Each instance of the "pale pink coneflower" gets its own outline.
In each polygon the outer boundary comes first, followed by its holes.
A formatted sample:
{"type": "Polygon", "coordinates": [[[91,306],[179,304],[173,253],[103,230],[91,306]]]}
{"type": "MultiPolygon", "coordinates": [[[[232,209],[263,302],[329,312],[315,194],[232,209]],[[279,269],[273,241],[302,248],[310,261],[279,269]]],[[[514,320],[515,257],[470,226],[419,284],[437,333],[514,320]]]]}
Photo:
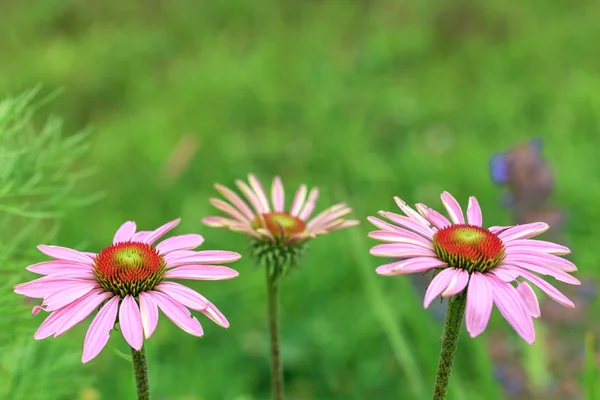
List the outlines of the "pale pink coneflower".
{"type": "Polygon", "coordinates": [[[449,297],[466,290],[466,327],[471,337],[476,337],[485,330],[494,304],[509,323],[522,338],[529,343],[533,343],[535,336],[532,318],[541,316],[537,297],[529,283],[536,286],[557,302],[568,307],[575,307],[572,302],[551,285],[537,275],[547,275],[565,283],[580,285],[579,281],[567,273],[578,270],[573,263],[558,256],[571,253],[567,247],[550,242],[529,239],[546,231],[549,227],[546,223],[540,222],[514,226],[494,226],[487,229],[482,227],[482,215],[480,207],[475,197],[470,197],[466,222],[460,205],[449,193],[445,192],[440,196],[451,220],[422,204],[416,204],[417,213],[396,196],[396,202],[406,216],[383,211],[378,214],[393,222],[389,224],[373,216],[367,219],[380,230],[369,233],[369,237],[388,243],[374,246],[371,250],[371,255],[404,259],[377,267],[377,274],[388,276],[435,271],[435,275],[426,291],[424,303],[425,308],[438,296],[449,297]]]}
{"type": "Polygon", "coordinates": [[[394,199],[405,216],[381,210],[378,214],[392,222],[390,223],[371,216],[367,219],[380,230],[369,233],[370,237],[387,243],[374,246],[370,252],[376,256],[401,259],[378,267],[376,271],[379,275],[390,276],[433,271],[434,275],[425,293],[424,304],[426,309],[437,296],[451,298],[449,302],[438,371],[433,400],[446,399],[447,388],[463,316],[470,336],[475,337],[482,333],[487,326],[494,304],[520,337],[530,344],[536,340],[533,319],[540,316],[539,302],[531,284],[537,287],[558,303],[568,307],[574,307],[574,303],[538,275],[547,275],[567,284],[580,285],[579,281],[567,273],[578,270],[573,263],[558,256],[569,254],[570,250],[564,246],[546,241],[529,239],[546,231],[549,227],[546,223],[540,222],[511,226],[494,226],[486,229],[482,227],[482,213],[476,197],[470,197],[465,219],[461,206],[447,191],[440,196],[451,220],[422,204],[416,204],[416,211],[399,198],[394,199]]]}
{"type": "Polygon", "coordinates": [[[197,280],[215,280],[230,279],[238,276],[238,272],[230,268],[214,264],[228,263],[238,260],[241,256],[237,253],[229,251],[192,251],[204,242],[203,236],[195,234],[180,235],[166,239],[154,246],[155,242],[179,223],[179,218],[151,231],[136,231],[136,224],[132,221],[125,222],[114,235],[113,244],[98,253],[82,252],[59,246],[39,245],[38,250],[54,259],[29,266],[27,270],[45,276],[32,281],[16,285],[14,291],[27,297],[43,299],[41,306],[34,306],[33,315],[42,310],[51,312],[34,335],[34,339],[43,339],[52,335],[58,337],[99,309],[89,327],[84,341],[82,362],[86,363],[98,355],[108,342],[110,333],[117,322],[124,337],[133,350],[140,351],[145,339],[150,338],[158,324],[158,308],[176,325],[184,331],[198,337],[204,334],[199,321],[187,309],[198,310],[220,326],[227,328],[230,324],[220,311],[204,297],[188,287],[173,281],[182,279],[197,280]]]}
{"type": "Polygon", "coordinates": [[[358,225],[360,221],[344,219],[352,210],[344,204],[333,205],[310,219],[315,208],[319,192],[315,187],[308,192],[306,185],[301,185],[296,192],[290,208],[286,208],[284,188],[280,177],[274,177],[272,184],[270,200],[261,183],[253,174],[249,174],[249,184],[237,179],[236,184],[247,200],[245,200],[229,188],[219,184],[214,185],[217,190],[227,201],[215,198],[210,199],[211,204],[225,213],[228,217],[216,216],[204,218],[203,222],[208,226],[222,228],[243,233],[254,239],[251,251],[253,256],[265,267],[266,277],[269,326],[271,341],[271,374],[274,400],[282,400],[284,396],[283,383],[283,367],[280,358],[278,324],[278,307],[279,279],[286,271],[297,267],[306,243],[311,239],[334,231],[358,225]]]}

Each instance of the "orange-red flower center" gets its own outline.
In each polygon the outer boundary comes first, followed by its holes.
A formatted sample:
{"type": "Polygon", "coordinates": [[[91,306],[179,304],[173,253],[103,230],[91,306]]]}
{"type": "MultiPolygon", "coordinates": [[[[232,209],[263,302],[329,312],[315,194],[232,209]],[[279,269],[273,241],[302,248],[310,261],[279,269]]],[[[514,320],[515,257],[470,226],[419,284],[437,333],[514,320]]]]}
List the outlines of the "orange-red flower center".
{"type": "Polygon", "coordinates": [[[451,267],[462,268],[471,272],[475,271],[486,272],[495,267],[505,258],[505,248],[503,242],[494,234],[488,230],[478,226],[462,224],[457,224],[446,227],[436,232],[433,238],[433,242],[436,253],[441,260],[447,262],[451,267]]]}
{"type": "Polygon", "coordinates": [[[102,250],[94,260],[94,274],[104,289],[120,296],[130,295],[136,296],[140,292],[153,289],[163,279],[166,269],[163,257],[151,246],[147,244],[134,242],[125,242],[113,245],[102,250]]]}
{"type": "Polygon", "coordinates": [[[286,212],[272,212],[270,213],[260,214],[253,220],[253,226],[255,229],[262,228],[267,230],[277,238],[281,239],[290,237],[291,235],[304,232],[306,228],[306,225],[304,221],[286,212]]]}

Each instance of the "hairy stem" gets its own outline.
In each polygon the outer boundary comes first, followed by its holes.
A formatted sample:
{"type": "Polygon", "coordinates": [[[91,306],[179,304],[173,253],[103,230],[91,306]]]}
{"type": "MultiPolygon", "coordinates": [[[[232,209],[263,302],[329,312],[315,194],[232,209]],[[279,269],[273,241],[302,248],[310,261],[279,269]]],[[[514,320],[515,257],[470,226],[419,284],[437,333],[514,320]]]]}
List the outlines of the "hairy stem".
{"type": "Polygon", "coordinates": [[[466,302],[466,296],[462,293],[452,297],[449,301],[447,312],[442,344],[437,374],[434,389],[433,400],[445,400],[447,395],[448,386],[451,374],[464,314],[466,302]]]}
{"type": "Polygon", "coordinates": [[[267,297],[268,309],[268,317],[270,337],[271,376],[273,396],[273,400],[284,400],[283,367],[281,361],[279,335],[279,275],[274,273],[269,268],[265,268],[266,272],[267,297]]]}
{"type": "Polygon", "coordinates": [[[149,400],[150,398],[147,361],[144,346],[138,351],[132,348],[131,347],[132,362],[134,370],[136,385],[138,400],[149,400]]]}

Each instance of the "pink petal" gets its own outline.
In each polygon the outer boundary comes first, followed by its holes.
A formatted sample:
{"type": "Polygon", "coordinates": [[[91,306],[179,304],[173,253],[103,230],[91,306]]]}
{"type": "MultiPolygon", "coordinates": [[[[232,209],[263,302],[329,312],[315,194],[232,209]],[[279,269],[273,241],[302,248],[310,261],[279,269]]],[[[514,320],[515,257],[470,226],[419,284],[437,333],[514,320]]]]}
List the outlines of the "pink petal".
{"type": "Polygon", "coordinates": [[[388,219],[394,223],[404,228],[417,233],[425,237],[426,238],[431,239],[434,234],[434,230],[419,223],[407,217],[396,214],[390,212],[380,211],[379,214],[384,217],[388,219]]]}
{"type": "Polygon", "coordinates": [[[69,322],[75,321],[69,328],[84,319],[97,307],[105,300],[113,295],[96,288],[79,299],[68,305],[51,313],[42,323],[34,335],[35,340],[39,340],[55,334],[62,326],[69,322]],[[85,316],[81,317],[82,313],[85,316]]]}
{"type": "Polygon", "coordinates": [[[237,209],[228,203],[222,200],[214,198],[209,199],[209,201],[213,206],[222,211],[230,216],[236,221],[247,223],[251,221],[243,214],[237,209]]]}
{"type": "Polygon", "coordinates": [[[442,229],[453,224],[448,220],[448,219],[438,212],[424,205],[425,204],[418,203],[416,206],[417,210],[434,226],[438,229],[442,229]]]}
{"type": "Polygon", "coordinates": [[[265,213],[271,211],[267,197],[264,189],[262,185],[255,175],[249,173],[248,177],[250,185],[257,197],[265,213]]]}
{"type": "Polygon", "coordinates": [[[370,238],[385,242],[411,244],[416,246],[420,246],[425,248],[433,250],[434,248],[432,243],[423,237],[408,231],[400,232],[392,232],[385,230],[370,232],[368,235],[370,238]]]}
{"type": "Polygon", "coordinates": [[[205,280],[220,280],[231,279],[240,275],[237,271],[227,267],[210,265],[186,265],[167,270],[165,274],[165,278],[176,279],[205,280]]]}
{"type": "Polygon", "coordinates": [[[45,276],[35,280],[20,284],[14,286],[14,292],[32,298],[43,298],[69,285],[76,283],[81,283],[86,282],[80,279],[69,278],[61,276],[57,277],[51,276],[45,276]]]}
{"type": "Polygon", "coordinates": [[[467,218],[468,224],[478,226],[482,226],[482,214],[481,209],[477,200],[475,197],[471,196],[469,199],[469,202],[467,212],[467,218]]]}
{"type": "Polygon", "coordinates": [[[380,219],[372,216],[370,216],[366,218],[369,222],[378,228],[382,230],[393,232],[397,232],[401,233],[408,232],[416,235],[415,233],[391,224],[380,219]]]}
{"type": "Polygon", "coordinates": [[[549,225],[543,222],[532,223],[519,225],[514,226],[498,234],[498,237],[505,243],[509,242],[513,240],[524,239],[530,238],[538,235],[546,231],[549,227],[549,225]]]}
{"type": "Polygon", "coordinates": [[[228,188],[220,184],[216,184],[215,187],[227,200],[231,202],[231,204],[239,209],[246,218],[246,219],[250,221],[254,219],[255,214],[248,206],[245,201],[240,198],[237,194],[228,188]]]}
{"type": "Polygon", "coordinates": [[[543,253],[538,251],[518,250],[513,249],[511,250],[507,250],[507,255],[504,260],[507,262],[526,262],[542,266],[549,265],[567,272],[577,271],[577,267],[571,262],[563,258],[550,254],[543,253]]]}
{"type": "Polygon", "coordinates": [[[156,289],[166,294],[186,307],[198,311],[202,311],[207,307],[207,303],[206,299],[190,288],[175,282],[163,282],[156,286],[156,289]]]}
{"type": "Polygon", "coordinates": [[[198,294],[199,298],[208,305],[202,310],[198,310],[218,325],[224,328],[229,328],[229,322],[222,313],[218,310],[214,304],[209,301],[203,296],[198,294]]]}
{"type": "Polygon", "coordinates": [[[38,314],[39,312],[43,310],[43,308],[41,306],[37,305],[32,308],[32,316],[34,316],[38,314]]]}
{"type": "Polygon", "coordinates": [[[337,204],[327,209],[320,213],[307,223],[306,229],[312,231],[319,231],[324,230],[327,226],[340,220],[352,211],[350,207],[349,209],[345,204],[337,204]]]}
{"type": "Polygon", "coordinates": [[[575,306],[571,300],[570,300],[559,291],[551,285],[542,279],[535,275],[527,271],[522,271],[521,276],[526,279],[539,288],[555,301],[564,306],[574,308],[575,306]]]}
{"type": "Polygon", "coordinates": [[[512,263],[505,261],[500,267],[504,267],[519,272],[523,268],[543,275],[547,275],[551,276],[560,281],[570,284],[576,285],[580,285],[581,283],[579,280],[559,269],[551,266],[547,266],[543,267],[538,265],[524,262],[516,262],[512,263]]]}
{"type": "Polygon", "coordinates": [[[194,234],[187,234],[183,235],[175,236],[164,240],[155,247],[160,253],[164,255],[171,252],[175,251],[184,250],[191,250],[196,248],[204,242],[204,238],[200,235],[194,234]]]}
{"type": "Polygon", "coordinates": [[[516,251],[522,249],[532,251],[530,250],[535,250],[546,253],[556,255],[566,255],[571,253],[570,249],[565,246],[551,242],[541,240],[529,239],[525,239],[521,240],[514,240],[507,243],[505,245],[507,249],[513,249],[516,251]]]}
{"type": "Polygon", "coordinates": [[[106,345],[110,336],[110,332],[114,327],[118,309],[119,300],[120,300],[119,296],[114,296],[102,307],[91,323],[85,337],[82,359],[82,363],[86,363],[96,357],[106,345]]]}
{"type": "Polygon", "coordinates": [[[528,312],[535,318],[539,318],[541,314],[539,303],[537,297],[535,293],[531,287],[527,282],[518,282],[517,287],[517,291],[521,296],[528,312]]]}
{"type": "Polygon", "coordinates": [[[178,225],[181,220],[180,218],[169,222],[161,226],[147,235],[143,237],[142,242],[151,245],[157,240],[178,225]]]}
{"type": "Polygon", "coordinates": [[[276,212],[280,212],[284,211],[284,204],[285,200],[284,193],[284,189],[280,176],[276,176],[273,181],[271,195],[272,193],[272,203],[276,212]]]}
{"type": "Polygon", "coordinates": [[[452,281],[456,279],[455,277],[459,272],[457,268],[449,267],[451,268],[446,268],[441,271],[432,279],[427,288],[424,299],[424,308],[428,308],[432,301],[439,296],[448,286],[452,281]]]}
{"type": "Polygon", "coordinates": [[[459,293],[463,291],[467,285],[469,281],[469,274],[467,270],[461,269],[457,269],[457,270],[452,279],[449,283],[447,287],[441,294],[442,297],[450,297],[459,293]]]}
{"type": "Polygon", "coordinates": [[[135,233],[136,229],[136,225],[134,221],[128,221],[122,224],[115,234],[113,240],[113,244],[124,242],[129,242],[135,233]]]}
{"type": "Polygon", "coordinates": [[[54,274],[67,275],[71,273],[78,274],[78,273],[93,272],[93,267],[88,264],[61,260],[54,260],[52,261],[48,261],[42,262],[28,266],[26,269],[30,271],[38,274],[47,275],[54,274]]]}
{"type": "Polygon", "coordinates": [[[145,292],[140,292],[138,296],[143,329],[145,338],[147,339],[151,337],[157,325],[158,321],[158,310],[157,305],[151,295],[145,292]]]}
{"type": "Polygon", "coordinates": [[[394,200],[398,206],[403,212],[407,217],[411,218],[425,226],[430,228],[430,222],[417,212],[415,211],[409,206],[403,200],[396,196],[395,195],[394,200]]]}
{"type": "Polygon", "coordinates": [[[139,308],[133,296],[131,295],[126,295],[123,299],[119,308],[119,324],[125,339],[132,348],[138,351],[142,348],[143,342],[143,335],[142,320],[139,308]]]}
{"type": "Polygon", "coordinates": [[[376,269],[376,273],[385,276],[395,276],[427,271],[436,268],[442,268],[447,266],[448,264],[436,258],[424,257],[417,257],[409,259],[386,264],[380,266],[376,269]]]}
{"type": "Polygon", "coordinates": [[[532,344],[535,340],[535,330],[533,325],[533,321],[530,314],[525,309],[525,305],[520,295],[513,286],[509,283],[504,282],[493,275],[485,275],[489,277],[488,280],[491,283],[494,302],[502,315],[513,328],[527,343],[532,344]]]}
{"type": "Polygon", "coordinates": [[[433,250],[424,248],[425,247],[405,244],[380,244],[382,245],[377,245],[371,248],[370,254],[375,256],[397,258],[404,258],[424,256],[435,257],[437,256],[433,250]]]}
{"type": "Polygon", "coordinates": [[[514,226],[491,226],[493,227],[489,227],[488,229],[491,233],[498,234],[507,230],[508,229],[512,228],[514,226]]]}
{"type": "Polygon", "coordinates": [[[85,319],[94,311],[106,300],[114,296],[113,293],[103,291],[103,289],[95,289],[86,295],[78,300],[61,309],[65,309],[73,307],[71,310],[69,318],[58,328],[54,334],[55,339],[60,336],[85,319]]]}
{"type": "Polygon", "coordinates": [[[464,217],[462,210],[459,204],[456,200],[451,194],[447,192],[443,192],[441,196],[441,200],[449,215],[454,224],[465,224],[464,217]]]}
{"type": "Polygon", "coordinates": [[[256,214],[260,214],[267,213],[269,209],[265,209],[258,197],[250,187],[244,182],[240,180],[234,181],[240,190],[248,200],[253,208],[256,214]]]}
{"type": "Polygon", "coordinates": [[[292,205],[290,210],[290,214],[293,216],[297,216],[301,210],[303,208],[307,193],[307,189],[306,185],[301,185],[297,191],[294,197],[292,205]]]}
{"type": "Polygon", "coordinates": [[[183,265],[198,264],[228,263],[239,260],[242,256],[238,253],[229,251],[211,250],[200,251],[193,255],[186,256],[169,260],[168,265],[170,267],[183,265]]]}
{"type": "Polygon", "coordinates": [[[154,232],[152,231],[137,231],[132,237],[130,241],[133,242],[141,242],[143,243],[144,238],[145,238],[150,234],[154,232]]]}
{"type": "Polygon", "coordinates": [[[479,272],[472,272],[467,292],[465,321],[467,330],[471,337],[476,337],[484,331],[488,324],[492,309],[493,303],[492,287],[486,276],[479,272]]]}
{"type": "Polygon", "coordinates": [[[308,198],[301,211],[299,212],[298,217],[302,220],[307,220],[313,212],[316,205],[316,202],[319,196],[319,190],[316,188],[312,188],[309,194],[308,198]]]}
{"type": "Polygon", "coordinates": [[[63,307],[82,297],[83,296],[99,285],[96,281],[89,281],[87,282],[80,282],[67,285],[45,297],[42,306],[45,306],[45,311],[53,311],[63,307]]]}
{"type": "Polygon", "coordinates": [[[201,326],[197,319],[191,315],[191,313],[180,303],[174,300],[170,297],[162,293],[154,291],[148,292],[146,293],[150,294],[158,306],[169,319],[182,330],[192,335],[200,337],[204,334],[201,326]]]}
{"type": "Polygon", "coordinates": [[[505,266],[501,265],[490,270],[489,272],[497,277],[501,280],[505,282],[511,282],[516,280],[520,275],[520,270],[511,269],[507,268],[502,268],[505,266]]]}
{"type": "Polygon", "coordinates": [[[41,252],[55,259],[71,261],[82,263],[88,265],[92,265],[93,261],[90,257],[78,251],[71,249],[59,246],[39,245],[38,248],[41,252]]]}

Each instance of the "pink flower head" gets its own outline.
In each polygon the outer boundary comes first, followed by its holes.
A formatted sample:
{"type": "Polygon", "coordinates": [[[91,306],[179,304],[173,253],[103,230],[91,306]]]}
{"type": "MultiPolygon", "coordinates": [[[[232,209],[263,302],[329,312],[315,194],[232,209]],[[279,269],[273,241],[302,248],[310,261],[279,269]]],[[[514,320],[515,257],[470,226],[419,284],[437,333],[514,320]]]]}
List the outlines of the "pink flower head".
{"type": "Polygon", "coordinates": [[[540,310],[537,297],[529,283],[536,286],[557,302],[568,307],[575,307],[572,302],[538,275],[549,275],[562,282],[579,285],[579,281],[567,273],[578,270],[572,262],[558,256],[571,253],[567,247],[550,242],[529,239],[546,231],[550,226],[541,222],[514,226],[482,228],[482,212],[475,197],[470,197],[465,220],[461,207],[449,193],[445,192],[440,196],[451,220],[422,204],[416,204],[417,212],[396,196],[396,202],[405,215],[382,211],[378,213],[392,222],[391,224],[371,216],[367,219],[380,230],[369,233],[370,237],[387,243],[374,246],[370,251],[372,255],[403,259],[392,263],[379,266],[376,270],[379,275],[389,276],[423,272],[434,270],[435,274],[425,294],[424,305],[426,309],[437,296],[450,297],[466,290],[466,327],[471,337],[476,337],[486,329],[494,303],[503,316],[521,337],[530,344],[535,341],[535,333],[532,317],[540,317],[540,310]]]}
{"type": "Polygon", "coordinates": [[[189,234],[171,237],[153,246],[156,241],[179,223],[179,218],[151,231],[136,231],[136,224],[132,221],[125,222],[114,235],[113,244],[97,254],[82,252],[63,247],[42,245],[38,246],[39,251],[55,259],[28,266],[27,270],[46,276],[15,286],[14,292],[33,298],[43,298],[41,306],[34,306],[33,315],[42,310],[50,312],[33,337],[38,340],[51,336],[58,337],[99,309],[88,330],[84,342],[82,362],[86,363],[98,355],[108,342],[110,332],[118,321],[124,338],[133,349],[141,350],[144,339],[150,338],[158,323],[158,308],[176,325],[189,334],[202,337],[203,330],[199,322],[188,309],[199,311],[219,325],[226,328],[230,325],[227,320],[211,302],[193,290],[172,280],[186,279],[197,280],[215,280],[230,279],[238,276],[238,272],[230,268],[214,264],[234,262],[242,257],[237,253],[228,251],[192,251],[205,241],[201,235],[189,234]]]}
{"type": "Polygon", "coordinates": [[[262,184],[254,175],[249,174],[249,185],[239,179],[235,182],[246,198],[250,205],[234,192],[223,185],[215,184],[216,188],[228,202],[214,198],[210,199],[211,204],[226,213],[229,217],[207,217],[202,220],[208,226],[223,228],[244,233],[259,240],[288,244],[299,243],[315,237],[337,230],[357,225],[359,221],[343,219],[352,210],[344,204],[337,204],[320,213],[310,220],[319,194],[318,189],[314,188],[307,194],[307,187],[303,185],[297,190],[290,209],[286,212],[284,188],[280,177],[275,177],[272,184],[270,203],[262,184]]]}

